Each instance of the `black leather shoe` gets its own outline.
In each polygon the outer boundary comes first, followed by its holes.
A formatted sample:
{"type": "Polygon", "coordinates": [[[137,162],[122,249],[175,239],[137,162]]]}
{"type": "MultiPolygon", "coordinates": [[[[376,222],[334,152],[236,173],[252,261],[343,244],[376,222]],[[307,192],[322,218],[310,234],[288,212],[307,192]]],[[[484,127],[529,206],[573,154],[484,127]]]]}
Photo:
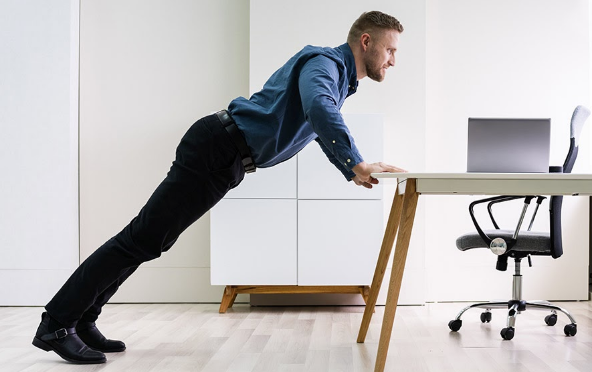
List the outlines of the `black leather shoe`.
{"type": "Polygon", "coordinates": [[[84,343],[93,349],[106,353],[111,352],[121,352],[127,349],[123,341],[113,340],[108,339],[99,331],[94,322],[79,322],[76,327],[77,334],[84,343]]]}
{"type": "Polygon", "coordinates": [[[106,357],[102,352],[94,350],[87,346],[77,335],[75,328],[63,328],[59,329],[54,332],[49,332],[49,316],[45,311],[42,315],[42,319],[32,343],[35,346],[46,351],[53,351],[66,361],[78,364],[98,364],[106,362],[106,357]]]}

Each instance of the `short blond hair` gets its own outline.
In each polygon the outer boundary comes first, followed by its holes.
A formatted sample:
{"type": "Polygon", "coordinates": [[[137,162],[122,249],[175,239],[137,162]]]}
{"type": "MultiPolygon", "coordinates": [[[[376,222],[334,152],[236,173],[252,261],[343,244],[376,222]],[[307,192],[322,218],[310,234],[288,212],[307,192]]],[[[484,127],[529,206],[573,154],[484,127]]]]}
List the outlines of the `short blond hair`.
{"type": "Polygon", "coordinates": [[[377,30],[394,30],[401,33],[404,29],[401,23],[394,17],[379,11],[372,11],[368,12],[364,12],[353,24],[349,32],[347,39],[348,43],[352,43],[359,39],[363,33],[367,33],[372,36],[377,30]]]}

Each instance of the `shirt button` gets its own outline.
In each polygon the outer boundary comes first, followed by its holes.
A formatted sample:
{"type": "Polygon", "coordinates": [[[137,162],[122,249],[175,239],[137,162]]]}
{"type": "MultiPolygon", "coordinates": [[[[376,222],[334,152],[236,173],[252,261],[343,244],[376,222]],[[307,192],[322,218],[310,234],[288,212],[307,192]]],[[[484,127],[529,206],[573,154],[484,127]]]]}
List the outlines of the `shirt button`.
{"type": "Polygon", "coordinates": [[[350,161],[351,163],[351,159],[347,159],[348,164],[350,161]]]}
{"type": "Polygon", "coordinates": [[[336,143],[335,139],[334,141],[333,139],[332,143],[336,143]]]}

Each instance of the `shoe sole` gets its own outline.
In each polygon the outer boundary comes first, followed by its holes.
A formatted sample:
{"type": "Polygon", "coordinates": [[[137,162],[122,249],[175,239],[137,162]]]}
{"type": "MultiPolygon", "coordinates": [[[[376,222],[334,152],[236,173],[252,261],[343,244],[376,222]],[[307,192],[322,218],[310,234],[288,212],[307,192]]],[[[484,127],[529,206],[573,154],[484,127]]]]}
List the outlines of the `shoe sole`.
{"type": "Polygon", "coordinates": [[[106,362],[106,358],[100,360],[84,361],[72,359],[65,356],[56,350],[49,344],[36,337],[32,340],[32,344],[38,348],[47,352],[53,351],[63,359],[69,362],[76,364],[101,364],[106,362]]]}
{"type": "Polygon", "coordinates": [[[116,349],[106,350],[96,349],[89,346],[91,349],[103,352],[104,353],[113,353],[122,352],[126,350],[126,348],[125,347],[120,349],[116,349]]]}
{"type": "Polygon", "coordinates": [[[126,350],[126,347],[119,349],[112,349],[106,350],[98,348],[93,347],[87,344],[88,347],[96,351],[99,351],[103,353],[111,353],[122,352],[126,350]]]}

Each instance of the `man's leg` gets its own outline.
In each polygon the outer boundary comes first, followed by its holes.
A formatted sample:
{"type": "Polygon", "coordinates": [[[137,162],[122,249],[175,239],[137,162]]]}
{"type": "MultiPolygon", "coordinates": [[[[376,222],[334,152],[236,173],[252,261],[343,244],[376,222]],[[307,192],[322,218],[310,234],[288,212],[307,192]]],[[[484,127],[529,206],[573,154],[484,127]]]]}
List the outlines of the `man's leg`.
{"type": "Polygon", "coordinates": [[[115,283],[114,283],[99,295],[96,300],[87,311],[83,314],[78,323],[85,322],[87,323],[96,322],[96,321],[101,313],[103,307],[116,292],[121,285],[139,266],[130,267],[123,275],[119,277],[115,283]]]}
{"type": "MultiPolygon", "coordinates": [[[[244,176],[244,172],[239,155],[229,136],[214,114],[195,123],[183,138],[177,150],[177,156],[166,178],[159,186],[136,218],[118,234],[108,241],[84,261],[66,282],[46,307],[51,320],[42,331],[54,332],[57,323],[66,329],[74,327],[84,314],[96,304],[100,308],[115,292],[119,286],[129,275],[129,270],[146,261],[159,257],[162,251],[168,249],[183,231],[211,208],[232,188],[239,184],[244,176]]],[[[56,346],[53,340],[52,347],[57,353],[56,346]]]]}
{"type": "Polygon", "coordinates": [[[116,292],[121,285],[139,266],[135,266],[130,268],[114,283],[99,295],[93,304],[82,316],[76,325],[76,330],[77,334],[84,343],[91,348],[105,353],[110,352],[123,352],[126,348],[125,343],[121,341],[108,339],[100,332],[95,323],[99,316],[103,307],[116,292]]]}

